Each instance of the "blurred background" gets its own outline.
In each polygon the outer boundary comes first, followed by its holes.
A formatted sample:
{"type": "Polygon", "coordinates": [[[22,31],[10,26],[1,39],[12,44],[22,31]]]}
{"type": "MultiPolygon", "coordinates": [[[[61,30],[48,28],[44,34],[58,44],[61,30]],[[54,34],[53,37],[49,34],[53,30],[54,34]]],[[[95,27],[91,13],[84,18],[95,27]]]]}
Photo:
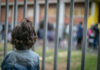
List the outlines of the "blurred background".
{"type": "MultiPolygon", "coordinates": [[[[85,70],[96,70],[97,68],[97,55],[99,40],[99,34],[98,23],[100,23],[100,4],[99,0],[96,1],[90,1],[89,5],[88,20],[88,21],[87,40],[88,44],[87,48],[85,70]]],[[[83,30],[84,20],[85,4],[85,0],[75,0],[74,12],[73,25],[73,31],[72,42],[71,65],[71,70],[80,70],[81,68],[81,60],[82,48],[83,30]]],[[[70,21],[69,23],[70,13],[70,0],[61,0],[60,6],[61,4],[60,11],[60,18],[59,23],[60,21],[59,28],[59,39],[58,56],[58,70],[66,70],[67,56],[68,41],[69,35],[69,27],[70,21]]],[[[49,0],[48,17],[48,25],[46,50],[46,70],[53,70],[54,52],[55,42],[55,38],[56,20],[56,16],[57,4],[57,0],[49,0]]],[[[42,60],[42,53],[43,43],[43,39],[44,33],[43,35],[44,29],[44,24],[45,0],[38,0],[36,23],[35,29],[36,29],[38,35],[38,39],[35,45],[35,51],[39,54],[40,58],[40,64],[42,60]]],[[[5,1],[7,0],[2,0],[1,4],[1,8],[0,25],[0,64],[2,60],[4,55],[3,54],[4,43],[5,29],[5,21],[6,5],[5,1]]],[[[10,1],[9,5],[8,24],[9,22],[8,31],[8,53],[11,49],[12,51],[12,45],[10,44],[11,36],[11,32],[13,28],[14,22],[14,0],[8,0],[10,1]]],[[[31,20],[33,23],[34,11],[34,1],[32,0],[27,0],[28,4],[27,7],[27,18],[31,20]]],[[[18,9],[17,20],[17,24],[20,24],[23,19],[23,18],[24,0],[18,0],[18,9]]],[[[41,64],[40,65],[41,67],[41,64]]]]}

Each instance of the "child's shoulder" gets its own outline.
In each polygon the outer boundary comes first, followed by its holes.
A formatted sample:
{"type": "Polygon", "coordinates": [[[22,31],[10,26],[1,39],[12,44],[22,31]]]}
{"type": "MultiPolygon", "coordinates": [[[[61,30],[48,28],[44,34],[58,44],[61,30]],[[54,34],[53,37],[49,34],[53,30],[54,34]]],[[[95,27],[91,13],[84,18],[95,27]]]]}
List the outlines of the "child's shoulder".
{"type": "Polygon", "coordinates": [[[31,50],[26,51],[22,52],[24,51],[19,52],[21,51],[12,50],[14,51],[10,51],[9,50],[8,55],[16,54],[16,53],[29,55],[37,57],[39,57],[39,55],[35,52],[31,50]]]}
{"type": "Polygon", "coordinates": [[[20,57],[18,58],[22,59],[20,58],[24,59],[22,58],[27,59],[31,59],[32,57],[32,61],[34,59],[35,60],[39,59],[39,55],[35,52],[31,50],[25,51],[18,51],[15,50],[8,52],[9,53],[5,56],[8,58],[12,59],[16,59],[16,57],[20,57]]]}
{"type": "Polygon", "coordinates": [[[35,52],[31,50],[30,49],[30,53],[32,56],[39,57],[39,55],[35,52]]]}
{"type": "Polygon", "coordinates": [[[13,51],[9,51],[4,58],[3,62],[4,61],[9,61],[11,56],[13,55],[13,51]]]}
{"type": "Polygon", "coordinates": [[[9,55],[13,54],[14,51],[9,51],[6,56],[11,56],[9,55]]]}
{"type": "Polygon", "coordinates": [[[18,51],[15,50],[8,52],[8,54],[7,54],[5,59],[11,61],[13,60],[14,61],[18,60],[31,62],[36,63],[37,63],[39,59],[39,55],[35,52],[31,50],[25,51],[18,51]],[[16,57],[17,57],[17,58],[16,59],[16,57]]]}

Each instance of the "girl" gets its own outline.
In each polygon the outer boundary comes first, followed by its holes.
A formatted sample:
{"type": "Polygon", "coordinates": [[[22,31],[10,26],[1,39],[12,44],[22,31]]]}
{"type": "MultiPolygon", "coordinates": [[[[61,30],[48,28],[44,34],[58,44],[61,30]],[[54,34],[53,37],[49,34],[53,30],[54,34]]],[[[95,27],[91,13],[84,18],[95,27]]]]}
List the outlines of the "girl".
{"type": "Polygon", "coordinates": [[[26,19],[24,19],[22,23],[19,25],[18,25],[13,29],[12,33],[11,37],[12,35],[11,43],[15,46],[15,50],[12,51],[7,54],[4,59],[1,65],[1,69],[4,70],[39,70],[39,58],[38,54],[30,50],[34,44],[37,38],[37,35],[33,27],[32,26],[32,22],[30,20],[26,19]]]}

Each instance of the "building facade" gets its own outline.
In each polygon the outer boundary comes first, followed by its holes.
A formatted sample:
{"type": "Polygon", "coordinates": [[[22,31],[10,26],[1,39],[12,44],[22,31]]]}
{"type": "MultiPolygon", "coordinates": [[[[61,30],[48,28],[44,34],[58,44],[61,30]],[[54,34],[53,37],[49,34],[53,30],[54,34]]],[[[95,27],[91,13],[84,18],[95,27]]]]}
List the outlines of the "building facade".
{"type": "MultiPolygon", "coordinates": [[[[100,21],[99,17],[100,13],[99,14],[100,10],[100,6],[99,2],[91,2],[89,6],[89,18],[88,23],[90,27],[91,24],[98,23],[100,21]]],[[[84,0],[75,0],[74,13],[74,24],[79,24],[80,22],[84,22],[84,8],[85,4],[84,0]]],[[[60,8],[61,10],[60,17],[61,15],[60,20],[61,20],[60,23],[62,23],[69,24],[70,10],[70,0],[62,0],[61,3],[61,8],[60,8]]],[[[51,23],[56,23],[56,11],[57,7],[56,9],[57,1],[55,0],[49,0],[49,4],[48,15],[48,21],[51,23]]],[[[38,18],[37,23],[38,23],[43,20],[44,20],[44,14],[45,8],[44,10],[45,6],[45,0],[38,0],[38,8],[37,6],[38,10],[38,15],[37,20],[38,18]]],[[[33,21],[35,20],[33,20],[34,12],[34,1],[32,0],[26,0],[28,1],[27,10],[27,18],[28,18],[33,21]]],[[[18,12],[17,19],[18,23],[22,21],[21,20],[23,19],[23,12],[24,4],[24,0],[18,0],[18,12]]],[[[13,7],[14,3],[14,0],[8,0],[10,1],[9,8],[9,23],[13,23],[13,19],[14,15],[13,12],[14,14],[14,5],[13,7]]],[[[5,22],[5,8],[6,10],[5,4],[6,6],[5,1],[7,0],[2,0],[1,7],[1,22],[5,22]]]]}

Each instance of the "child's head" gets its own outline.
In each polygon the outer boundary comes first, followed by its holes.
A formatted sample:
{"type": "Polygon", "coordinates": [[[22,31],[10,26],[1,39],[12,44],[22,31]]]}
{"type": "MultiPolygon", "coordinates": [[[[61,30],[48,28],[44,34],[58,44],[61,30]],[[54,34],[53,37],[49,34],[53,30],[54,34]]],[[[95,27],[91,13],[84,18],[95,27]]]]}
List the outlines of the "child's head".
{"type": "Polygon", "coordinates": [[[32,27],[32,22],[30,20],[26,19],[24,19],[22,23],[19,25],[18,25],[13,29],[12,34],[12,38],[11,43],[16,46],[14,47],[18,50],[23,50],[32,48],[32,44],[33,46],[37,38],[37,35],[34,29],[34,27],[32,27]]]}

